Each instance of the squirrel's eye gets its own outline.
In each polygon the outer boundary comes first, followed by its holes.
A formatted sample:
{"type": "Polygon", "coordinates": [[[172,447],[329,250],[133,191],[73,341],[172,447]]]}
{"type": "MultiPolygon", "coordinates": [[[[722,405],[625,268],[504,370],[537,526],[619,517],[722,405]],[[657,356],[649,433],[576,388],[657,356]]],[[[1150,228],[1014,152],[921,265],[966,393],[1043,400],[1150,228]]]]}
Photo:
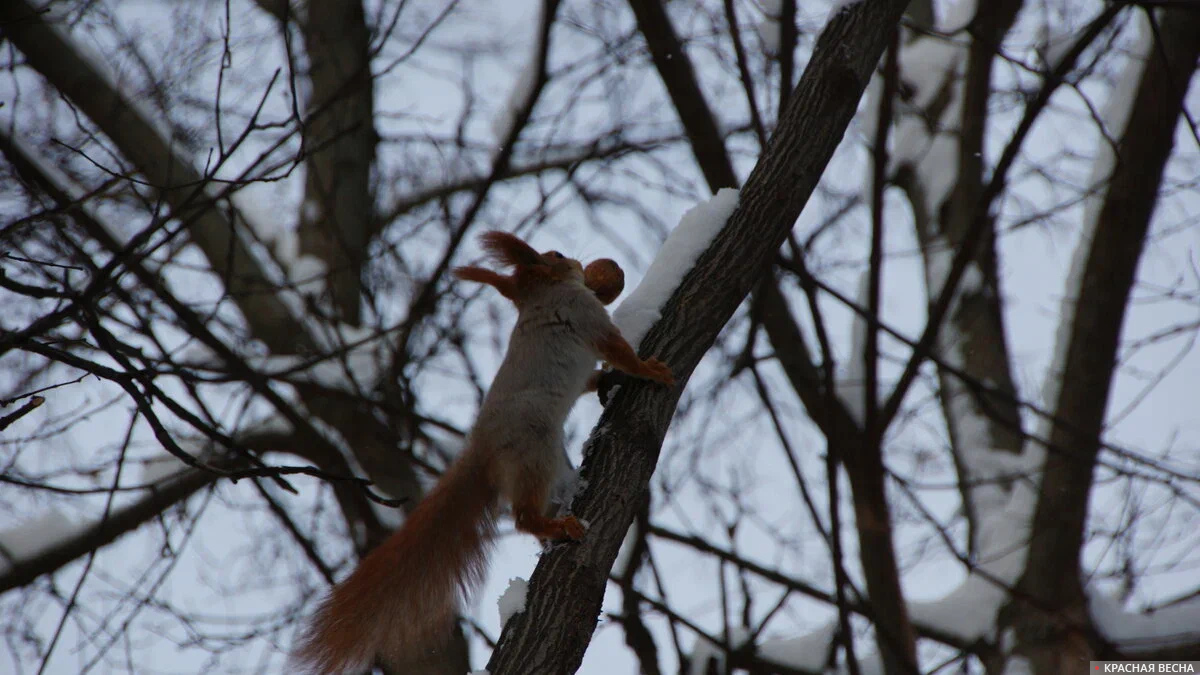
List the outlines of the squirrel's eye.
{"type": "Polygon", "coordinates": [[[562,259],[566,256],[557,251],[550,251],[546,254],[556,259],[562,259]]]}

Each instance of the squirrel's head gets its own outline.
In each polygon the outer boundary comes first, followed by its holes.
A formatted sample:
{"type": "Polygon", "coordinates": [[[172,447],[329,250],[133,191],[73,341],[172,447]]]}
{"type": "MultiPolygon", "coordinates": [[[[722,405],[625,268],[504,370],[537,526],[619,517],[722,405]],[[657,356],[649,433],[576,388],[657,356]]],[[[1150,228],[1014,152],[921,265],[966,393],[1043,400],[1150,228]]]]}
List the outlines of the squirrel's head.
{"type": "Polygon", "coordinates": [[[580,261],[570,258],[555,250],[552,250],[539,254],[540,260],[538,264],[528,266],[528,270],[522,270],[522,266],[518,266],[518,272],[524,272],[532,273],[535,278],[545,278],[551,281],[564,281],[573,279],[582,282],[584,281],[584,268],[580,261]]]}
{"type": "Polygon", "coordinates": [[[522,288],[528,289],[541,285],[574,281],[581,282],[594,293],[603,304],[610,304],[624,289],[624,273],[616,262],[610,259],[595,260],[585,268],[579,261],[554,250],[541,253],[515,235],[500,231],[488,231],[481,236],[482,245],[494,261],[503,266],[513,267],[519,293],[522,288]]]}

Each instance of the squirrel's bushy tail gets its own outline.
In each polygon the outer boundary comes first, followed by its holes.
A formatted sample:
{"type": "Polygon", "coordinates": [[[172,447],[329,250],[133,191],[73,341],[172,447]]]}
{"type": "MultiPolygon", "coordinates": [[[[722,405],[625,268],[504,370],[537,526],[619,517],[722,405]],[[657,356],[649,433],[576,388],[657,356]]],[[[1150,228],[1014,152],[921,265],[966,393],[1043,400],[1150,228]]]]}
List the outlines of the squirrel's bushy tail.
{"type": "Polygon", "coordinates": [[[494,532],[498,495],[485,464],[469,453],[453,464],[404,522],[403,526],[361,561],[357,569],[325,598],[304,634],[296,656],[298,661],[319,674],[367,670],[377,658],[386,664],[419,661],[426,651],[444,646],[452,628],[459,590],[465,592],[483,579],[488,544],[494,532]]]}

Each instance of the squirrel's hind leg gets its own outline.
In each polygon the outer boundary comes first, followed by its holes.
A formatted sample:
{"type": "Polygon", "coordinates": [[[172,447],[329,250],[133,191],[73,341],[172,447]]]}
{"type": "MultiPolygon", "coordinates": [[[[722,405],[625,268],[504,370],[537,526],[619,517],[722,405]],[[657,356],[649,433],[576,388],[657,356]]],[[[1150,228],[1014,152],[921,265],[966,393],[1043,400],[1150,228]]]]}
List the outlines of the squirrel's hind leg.
{"type": "Polygon", "coordinates": [[[519,480],[513,500],[513,512],[517,529],[542,539],[557,540],[567,539],[578,540],[584,536],[585,528],[573,514],[557,518],[546,517],[548,496],[551,487],[549,482],[536,477],[525,475],[519,480]]]}

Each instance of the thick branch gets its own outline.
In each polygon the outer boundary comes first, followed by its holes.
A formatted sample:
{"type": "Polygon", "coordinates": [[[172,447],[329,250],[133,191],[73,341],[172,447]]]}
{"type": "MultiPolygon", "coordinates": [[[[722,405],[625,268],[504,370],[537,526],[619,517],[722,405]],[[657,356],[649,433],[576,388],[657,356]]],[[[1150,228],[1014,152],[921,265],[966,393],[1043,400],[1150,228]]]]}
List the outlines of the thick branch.
{"type": "MultiPolygon", "coordinates": [[[[162,515],[165,510],[208,486],[222,476],[213,472],[189,468],[180,475],[167,481],[162,486],[149,489],[147,497],[126,507],[112,510],[107,517],[76,536],[61,541],[30,558],[18,561],[0,578],[0,593],[28,584],[41,575],[53,573],[82,556],[108,545],[121,536],[162,515]]],[[[234,468],[234,464],[226,462],[221,468],[234,468]]]]}
{"type": "Polygon", "coordinates": [[[1200,51],[1200,12],[1174,9],[1163,14],[1160,47],[1152,48],[1126,125],[1115,149],[1117,159],[1091,239],[1080,244],[1089,248],[1077,289],[1066,290],[1076,298],[1067,336],[1061,374],[1054,374],[1062,383],[1057,401],[1049,401],[1055,412],[1036,514],[1026,573],[1020,588],[1053,607],[1080,597],[1079,564],[1092,481],[1128,298],[1153,214],[1166,162],[1171,152],[1184,97],[1200,51]]]}
{"type": "Polygon", "coordinates": [[[373,125],[373,80],[370,68],[370,36],[361,2],[341,0],[314,0],[307,5],[307,21],[301,26],[310,63],[309,77],[312,90],[309,108],[312,115],[305,123],[304,144],[320,148],[307,157],[305,208],[302,212],[299,233],[301,252],[321,258],[329,269],[327,283],[335,307],[346,323],[357,324],[361,300],[361,274],[369,242],[375,230],[376,219],[370,176],[378,137],[373,125]]]}
{"type": "Polygon", "coordinates": [[[690,141],[693,152],[713,194],[721,187],[736,187],[738,183],[718,126],[704,98],[690,60],[686,55],[661,0],[629,0],[640,30],[644,35],[655,66],[661,77],[690,141]]]}
{"type": "MultiPolygon", "coordinates": [[[[831,453],[845,464],[853,489],[853,498],[859,518],[858,533],[868,592],[879,608],[881,643],[897,647],[896,652],[906,654],[906,658],[891,658],[892,668],[903,670],[897,663],[915,661],[915,647],[901,591],[890,527],[891,520],[885,493],[880,449],[848,415],[832,391],[820,392],[814,388],[803,391],[798,392],[825,433],[831,453]]],[[[632,4],[658,69],[691,143],[694,154],[713,192],[723,186],[736,184],[736,178],[716,122],[704,100],[689,61],[660,4],[655,0],[634,0],[632,4]]],[[[759,296],[760,309],[765,321],[794,323],[786,302],[771,278],[767,279],[759,296]]],[[[786,343],[773,340],[778,352],[788,352],[793,362],[804,361],[808,365],[796,367],[809,371],[815,371],[798,333],[786,343]]],[[[798,386],[802,383],[795,378],[792,385],[798,386]]]]}
{"type": "Polygon", "coordinates": [[[1124,128],[1111,130],[1120,136],[1113,151],[1116,159],[1102,202],[1091,223],[1085,223],[1083,268],[1067,283],[1079,283],[1065,293],[1074,300],[1062,319],[1068,323],[1060,353],[1059,370],[1048,375],[1061,383],[1056,400],[1050,400],[1054,415],[1023,575],[1018,585],[1017,601],[1002,614],[1017,631],[1017,653],[1028,658],[1037,673],[1083,673],[1089,659],[1116,657],[1090,623],[1080,568],[1090,496],[1126,308],[1151,221],[1187,88],[1200,52],[1200,14],[1189,10],[1169,10],[1162,14],[1161,40],[1150,49],[1124,128]]]}
{"type": "MultiPolygon", "coordinates": [[[[836,14],[818,42],[807,69],[767,149],[747,181],[738,208],[662,310],[663,316],[642,342],[643,352],[665,358],[682,386],[739,304],[769,266],[813,190],[854,114],[866,83],[906,3],[899,0],[881,0],[870,3],[857,3],[836,14]]],[[[531,580],[526,610],[509,620],[487,669],[494,674],[542,672],[569,673],[578,668],[595,627],[609,569],[646,490],[680,392],[642,384],[623,386],[606,409],[593,436],[581,471],[584,487],[573,509],[591,524],[587,537],[579,545],[561,546],[543,556],[531,580]]]]}
{"type": "MultiPolygon", "coordinates": [[[[928,109],[908,112],[935,121],[906,126],[911,133],[928,134],[929,147],[945,137],[955,140],[955,182],[943,201],[932,204],[928,198],[930,183],[943,180],[929,171],[947,171],[943,165],[903,166],[896,177],[910,203],[926,269],[928,300],[934,303],[943,283],[944,261],[961,245],[972,225],[983,188],[983,146],[991,87],[992,65],[998,46],[1021,8],[1021,0],[981,3],[970,25],[971,43],[955,54],[965,55],[965,74],[953,67],[946,71],[947,82],[926,83],[948,93],[934,97],[928,109]]],[[[984,480],[986,494],[996,493],[988,475],[981,475],[967,459],[988,452],[1020,453],[1023,443],[1002,313],[994,236],[989,219],[986,232],[971,255],[979,283],[959,289],[955,304],[947,317],[948,329],[940,334],[937,348],[942,358],[953,361],[974,382],[989,381],[1002,395],[981,395],[968,383],[939,368],[939,396],[959,476],[964,510],[972,529],[970,548],[975,550],[979,511],[996,505],[978,503],[978,481],[984,480]],[[981,425],[987,437],[978,438],[981,425]]],[[[953,39],[937,35],[921,35],[906,46],[905,51],[929,49],[929,42],[953,39]]]]}

